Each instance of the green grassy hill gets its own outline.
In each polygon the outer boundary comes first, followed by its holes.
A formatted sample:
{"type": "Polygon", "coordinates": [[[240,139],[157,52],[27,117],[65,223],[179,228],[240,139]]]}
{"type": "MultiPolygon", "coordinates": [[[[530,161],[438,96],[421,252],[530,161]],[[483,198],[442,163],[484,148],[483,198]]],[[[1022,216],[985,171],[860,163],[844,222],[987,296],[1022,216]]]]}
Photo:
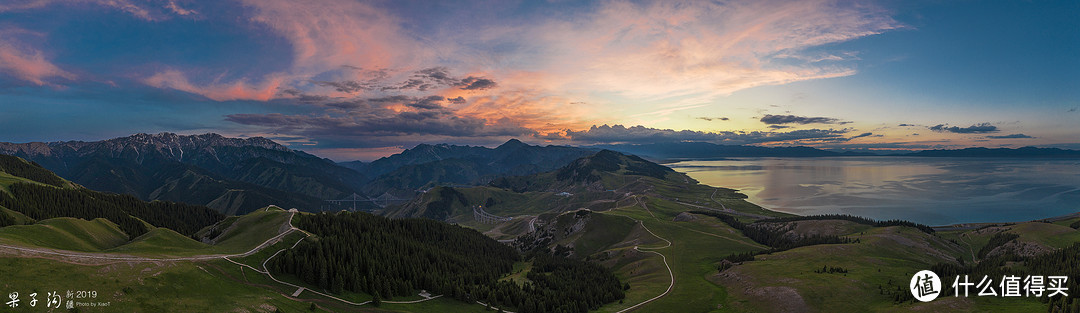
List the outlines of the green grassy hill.
{"type": "Polygon", "coordinates": [[[9,226],[0,228],[0,243],[41,247],[56,249],[89,252],[96,252],[119,246],[127,242],[128,238],[127,234],[120,230],[117,225],[105,219],[100,218],[90,221],[74,218],[62,217],[40,221],[34,224],[9,226]]]}
{"type": "Polygon", "coordinates": [[[156,228],[120,246],[105,250],[104,252],[129,254],[134,255],[148,255],[157,257],[170,256],[183,256],[208,252],[213,246],[196,241],[191,238],[165,228],[156,228]]]}
{"type": "Polygon", "coordinates": [[[204,243],[166,228],[156,227],[137,237],[129,240],[128,235],[119,229],[117,225],[106,219],[100,218],[89,221],[76,218],[64,217],[48,219],[29,225],[17,225],[0,228],[0,243],[13,245],[85,252],[116,253],[149,257],[167,258],[206,254],[230,254],[246,252],[289,228],[286,224],[291,213],[279,209],[254,212],[244,216],[234,217],[222,222],[224,229],[212,244],[204,243]]]}
{"type": "Polygon", "coordinates": [[[74,187],[74,184],[60,177],[36,163],[27,161],[21,158],[0,154],[0,170],[4,175],[0,176],[0,186],[7,186],[14,181],[20,181],[12,178],[19,178],[25,181],[29,181],[57,187],[74,187]],[[2,176],[9,176],[3,179],[2,176]]]}
{"type": "Polygon", "coordinates": [[[219,237],[215,238],[213,250],[218,253],[236,253],[245,252],[267,240],[288,229],[288,223],[291,213],[277,209],[256,211],[239,217],[227,227],[219,237]]]}
{"type": "Polygon", "coordinates": [[[0,205],[0,225],[21,225],[32,224],[35,220],[19,212],[8,209],[0,205]]]}
{"type": "MultiPolygon", "coordinates": [[[[542,173],[519,181],[509,179],[495,184],[509,191],[541,193],[568,190],[576,196],[589,195],[595,197],[611,188],[617,189],[623,197],[613,196],[602,206],[592,206],[587,218],[564,206],[549,213],[535,214],[545,234],[525,236],[532,242],[571,247],[577,257],[591,259],[610,267],[631,286],[624,303],[606,305],[600,311],[615,312],[664,293],[671,282],[664,261],[670,266],[675,279],[669,294],[639,308],[643,311],[714,312],[775,311],[936,311],[945,310],[978,311],[993,310],[1018,311],[1045,310],[1046,304],[1032,300],[943,298],[927,304],[910,302],[906,284],[914,272],[940,264],[971,263],[995,234],[1002,232],[1016,233],[1019,237],[1001,246],[999,253],[1045,253],[1080,242],[1080,232],[1071,227],[1077,218],[1052,223],[1028,222],[977,229],[936,233],[908,226],[881,226],[841,219],[804,220],[761,224],[781,231],[780,237],[838,236],[848,243],[810,245],[754,257],[754,261],[733,263],[724,272],[719,270],[725,259],[735,254],[764,252],[768,248],[750,239],[740,231],[710,216],[685,213],[689,211],[707,211],[726,214],[743,223],[747,223],[792,215],[765,210],[749,202],[735,190],[705,186],[671,175],[662,176],[630,175],[623,164],[617,169],[596,164],[578,164],[577,169],[564,176],[571,179],[560,181],[557,172],[542,173]],[[844,294],[847,300],[839,301],[836,294],[844,294]],[[634,250],[634,246],[657,249],[634,250]]],[[[574,202],[579,207],[589,207],[589,201],[574,202]]],[[[504,214],[513,216],[511,204],[504,214]]]]}
{"type": "MultiPolygon", "coordinates": [[[[496,239],[516,239],[516,247],[569,251],[573,258],[596,262],[611,269],[628,287],[623,300],[601,306],[599,312],[616,312],[665,294],[637,308],[638,312],[757,312],[974,311],[1046,311],[1047,305],[1032,298],[944,297],[929,303],[912,302],[906,288],[912,274],[939,264],[970,264],[1009,254],[1042,255],[1080,242],[1080,231],[1072,227],[1080,218],[1059,219],[1054,222],[1024,222],[940,231],[904,226],[886,226],[835,218],[793,220],[791,215],[769,211],[746,201],[746,197],[735,190],[701,185],[682,174],[659,170],[645,161],[611,152],[580,160],[557,171],[504,180],[490,186],[466,188],[435,187],[408,204],[382,212],[391,217],[428,217],[479,230],[496,239]],[[776,236],[788,240],[817,236],[836,236],[842,243],[808,245],[769,253],[770,246],[736,226],[740,223],[777,231],[776,236]],[[473,209],[480,207],[489,214],[512,218],[506,222],[482,223],[473,217],[473,209]],[[730,216],[737,224],[721,220],[716,214],[730,216]],[[740,253],[750,258],[731,262],[740,253]],[[981,249],[989,251],[985,257],[978,256],[981,249]]],[[[179,310],[272,312],[278,308],[288,311],[306,311],[309,303],[291,300],[295,288],[284,286],[261,274],[225,260],[155,264],[129,263],[118,266],[98,265],[78,266],[47,259],[29,259],[0,255],[0,272],[17,272],[13,279],[55,274],[33,286],[25,281],[0,280],[0,288],[59,288],[67,284],[84,284],[99,289],[123,311],[179,310]]],[[[35,222],[20,212],[0,208],[1,213],[23,225],[0,228],[1,244],[109,254],[160,257],[243,253],[288,229],[290,213],[272,206],[241,216],[227,217],[194,233],[196,240],[168,229],[149,226],[146,233],[131,240],[115,223],[102,219],[50,218],[35,222]]],[[[482,307],[448,298],[414,304],[384,304],[389,311],[426,312],[474,312],[482,307]]],[[[258,253],[234,260],[257,268],[278,250],[289,248],[306,235],[297,231],[258,253]]],[[[335,311],[353,311],[357,307],[305,291],[298,298],[335,311]]],[[[521,261],[502,279],[523,285],[534,265],[521,261]]],[[[280,278],[323,293],[329,291],[303,283],[297,276],[285,275],[280,278]]],[[[358,301],[371,299],[371,295],[345,292],[338,296],[358,301]]],[[[0,172],[0,186],[5,182],[26,182],[22,178],[0,172]]],[[[1022,269],[1030,266],[1020,256],[1004,266],[1022,269]]],[[[419,300],[415,295],[395,300],[419,300]]]]}

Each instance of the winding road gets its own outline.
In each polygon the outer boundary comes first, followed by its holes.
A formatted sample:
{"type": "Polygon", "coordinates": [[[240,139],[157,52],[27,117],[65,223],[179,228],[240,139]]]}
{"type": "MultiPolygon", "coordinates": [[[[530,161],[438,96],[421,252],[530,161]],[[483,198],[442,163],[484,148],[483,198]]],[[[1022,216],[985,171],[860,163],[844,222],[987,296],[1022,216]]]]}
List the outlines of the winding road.
{"type": "Polygon", "coordinates": [[[283,232],[265,241],[247,252],[235,254],[222,254],[200,255],[187,257],[167,258],[157,258],[126,256],[115,256],[101,255],[96,253],[70,252],[56,252],[65,250],[59,250],[44,248],[32,248],[22,247],[0,244],[0,248],[40,254],[52,255],[75,258],[108,260],[113,261],[138,262],[164,262],[187,261],[196,261],[209,260],[232,257],[244,257],[255,253],[274,243],[290,233],[294,231],[301,231],[291,225],[291,221],[295,213],[292,212],[288,220],[290,228],[283,232]]]}
{"type": "MultiPolygon", "coordinates": [[[[619,214],[614,214],[632,219],[651,235],[665,242],[665,246],[652,248],[642,248],[635,245],[633,249],[636,251],[646,253],[653,253],[661,256],[663,263],[669,274],[670,280],[668,288],[662,293],[652,298],[639,303],[616,312],[616,313],[620,313],[632,311],[644,305],[661,298],[670,293],[674,286],[675,278],[672,270],[666,259],[666,256],[661,253],[652,250],[664,249],[672,246],[671,241],[657,235],[645,226],[643,221],[627,216],[619,214]]],[[[631,205],[630,207],[640,205],[652,215],[645,203],[635,196],[634,198],[636,202],[635,205],[631,205]]],[[[653,218],[656,219],[656,218],[653,214],[653,218]]]]}
{"type": "MultiPolygon", "coordinates": [[[[366,305],[373,301],[367,301],[358,303],[342,299],[334,296],[282,281],[272,276],[266,267],[268,262],[286,249],[280,249],[262,263],[263,270],[233,260],[229,257],[245,257],[253,254],[279,241],[287,235],[295,231],[299,231],[305,234],[305,237],[301,238],[288,249],[294,248],[311,234],[293,226],[292,222],[295,212],[290,212],[287,222],[288,228],[272,238],[268,239],[252,249],[243,253],[233,254],[215,254],[173,258],[156,258],[125,256],[109,256],[92,253],[70,252],[58,252],[58,250],[43,248],[29,248],[0,244],[0,249],[7,249],[31,253],[76,258],[131,262],[167,262],[190,261],[203,261],[221,259],[251,269],[258,273],[266,275],[275,282],[298,289],[291,297],[297,297],[302,291],[306,291],[347,304],[358,306],[366,305]]],[[[384,300],[383,303],[404,304],[418,303],[442,297],[444,295],[436,295],[422,299],[409,301],[392,301],[384,300]]]]}

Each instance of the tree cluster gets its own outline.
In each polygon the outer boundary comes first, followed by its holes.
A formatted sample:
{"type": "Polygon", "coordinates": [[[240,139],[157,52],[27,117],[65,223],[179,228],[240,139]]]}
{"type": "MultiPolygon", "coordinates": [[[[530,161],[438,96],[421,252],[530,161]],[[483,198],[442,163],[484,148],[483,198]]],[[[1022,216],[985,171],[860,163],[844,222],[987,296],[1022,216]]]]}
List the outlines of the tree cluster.
{"type": "Polygon", "coordinates": [[[1069,297],[1056,296],[1052,298],[1044,296],[1036,298],[1048,304],[1047,312],[1080,312],[1080,297],[1076,297],[1075,293],[1080,291],[1080,282],[1076,281],[1080,275],[1080,242],[1056,251],[1035,256],[1023,257],[1013,254],[1007,254],[984,259],[974,264],[960,265],[953,263],[938,263],[930,269],[941,277],[943,290],[941,295],[955,295],[952,285],[957,276],[968,275],[971,280],[978,281],[985,275],[994,280],[995,286],[1006,275],[1018,276],[1022,278],[1029,276],[1068,276],[1065,286],[1068,290],[1069,297]]]}
{"type": "Polygon", "coordinates": [[[541,312],[583,312],[599,309],[601,305],[624,299],[624,286],[610,269],[597,264],[547,253],[532,253],[533,269],[525,276],[532,282],[526,282],[520,289],[520,296],[508,299],[497,298],[499,302],[518,308],[522,313],[541,312]]]}
{"type": "Polygon", "coordinates": [[[344,290],[373,294],[378,293],[385,299],[413,294],[413,290],[424,289],[437,293],[461,295],[475,294],[475,286],[496,280],[511,269],[514,262],[520,260],[520,255],[513,249],[488,238],[478,232],[428,219],[409,219],[393,220],[361,212],[355,213],[344,212],[337,214],[325,213],[314,215],[302,215],[297,222],[297,226],[318,236],[318,240],[306,240],[293,249],[288,250],[267,265],[276,272],[294,274],[303,281],[337,293],[344,290]]]}
{"type": "Polygon", "coordinates": [[[1020,235],[1012,233],[1000,232],[995,234],[989,239],[988,243],[979,250],[977,254],[979,258],[983,258],[987,256],[987,254],[996,248],[1000,247],[1009,242],[1020,237],[1020,235]]]}
{"type": "Polygon", "coordinates": [[[761,244],[771,247],[766,253],[778,252],[798,247],[822,244],[841,244],[855,242],[851,239],[834,235],[824,235],[794,236],[787,233],[796,226],[793,224],[782,225],[772,224],[773,220],[767,220],[754,223],[744,223],[729,215],[716,212],[706,211],[691,211],[690,213],[712,216],[718,219],[741,232],[747,237],[761,244]]]}
{"type": "Polygon", "coordinates": [[[530,281],[520,286],[512,281],[500,281],[522,257],[516,250],[473,230],[428,219],[390,219],[361,212],[326,213],[299,216],[296,226],[317,235],[274,258],[266,265],[274,272],[294,275],[302,281],[336,293],[345,291],[365,293],[385,299],[415,294],[420,289],[469,302],[479,301],[524,312],[583,312],[623,298],[623,286],[610,270],[599,265],[545,253],[530,254],[534,267],[526,276],[530,281]]]}
{"type": "Polygon", "coordinates": [[[0,227],[3,227],[17,224],[17,222],[13,217],[8,215],[9,214],[4,214],[4,212],[0,212],[0,227]]]}
{"type": "Polygon", "coordinates": [[[788,222],[810,220],[844,220],[866,225],[877,227],[901,226],[912,227],[929,234],[934,234],[935,230],[930,226],[909,221],[896,219],[892,220],[885,220],[881,221],[858,216],[843,214],[827,214],[825,215],[793,216],[789,217],[776,218],[760,221],[761,222],[788,222]]]}
{"type": "Polygon", "coordinates": [[[841,267],[834,267],[825,265],[820,269],[818,269],[814,270],[814,273],[825,274],[839,273],[844,274],[848,273],[849,271],[848,269],[841,267]]]}
{"type": "Polygon", "coordinates": [[[222,214],[212,209],[204,207],[164,201],[145,202],[130,195],[110,194],[80,188],[76,189],[63,188],[27,183],[14,183],[9,188],[11,194],[0,192],[0,205],[37,220],[59,217],[72,217],[84,219],[105,218],[117,224],[122,231],[134,238],[147,232],[147,227],[139,219],[157,227],[165,227],[189,236],[206,226],[214,224],[224,218],[222,214]]]}
{"type": "Polygon", "coordinates": [[[15,156],[5,155],[0,154],[0,170],[14,176],[23,178],[49,185],[60,187],[66,183],[63,179],[34,162],[27,161],[15,156]]]}

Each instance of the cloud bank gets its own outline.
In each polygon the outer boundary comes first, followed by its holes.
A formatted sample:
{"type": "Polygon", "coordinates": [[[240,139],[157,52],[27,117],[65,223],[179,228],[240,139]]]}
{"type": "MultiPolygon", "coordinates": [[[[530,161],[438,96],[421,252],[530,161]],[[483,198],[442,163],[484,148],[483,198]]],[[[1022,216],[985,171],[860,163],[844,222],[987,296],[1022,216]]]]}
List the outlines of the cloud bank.
{"type": "Polygon", "coordinates": [[[770,125],[785,124],[842,124],[847,123],[834,118],[822,117],[807,117],[791,115],[771,115],[767,114],[759,120],[762,122],[770,125]]]}
{"type": "Polygon", "coordinates": [[[1009,134],[1011,135],[992,136],[994,135],[986,136],[987,138],[996,139],[1027,139],[1036,138],[1034,137],[1023,134],[1009,134]]]}
{"type": "Polygon", "coordinates": [[[759,131],[747,132],[735,132],[731,131],[711,132],[651,128],[639,125],[630,127],[616,124],[612,125],[593,126],[586,130],[579,131],[565,130],[566,136],[571,142],[586,144],[609,143],[644,143],[667,142],[700,141],[722,144],[752,144],[785,142],[805,140],[812,141],[822,141],[836,139],[846,139],[842,137],[847,131],[843,130],[829,130],[816,129],[798,130],[787,132],[763,132],[759,131]]]}
{"type": "Polygon", "coordinates": [[[989,123],[981,123],[974,125],[968,127],[946,126],[948,124],[940,124],[933,126],[929,127],[930,130],[937,132],[943,132],[965,134],[990,133],[997,132],[1000,130],[995,126],[994,126],[989,123]]]}

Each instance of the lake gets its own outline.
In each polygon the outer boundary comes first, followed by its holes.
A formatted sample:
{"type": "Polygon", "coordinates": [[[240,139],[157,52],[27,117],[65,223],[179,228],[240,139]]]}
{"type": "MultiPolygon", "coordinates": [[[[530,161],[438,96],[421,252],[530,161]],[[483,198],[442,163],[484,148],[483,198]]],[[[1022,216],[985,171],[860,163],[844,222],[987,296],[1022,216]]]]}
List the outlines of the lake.
{"type": "Polygon", "coordinates": [[[1024,221],[1058,216],[1080,211],[1080,160],[951,158],[901,157],[837,157],[833,158],[740,158],[704,161],[684,161],[665,165],[690,176],[707,185],[737,189],[749,196],[749,201],[769,209],[801,215],[828,214],[847,214],[879,219],[903,219],[931,225],[978,222],[1001,222],[1024,221]]]}

